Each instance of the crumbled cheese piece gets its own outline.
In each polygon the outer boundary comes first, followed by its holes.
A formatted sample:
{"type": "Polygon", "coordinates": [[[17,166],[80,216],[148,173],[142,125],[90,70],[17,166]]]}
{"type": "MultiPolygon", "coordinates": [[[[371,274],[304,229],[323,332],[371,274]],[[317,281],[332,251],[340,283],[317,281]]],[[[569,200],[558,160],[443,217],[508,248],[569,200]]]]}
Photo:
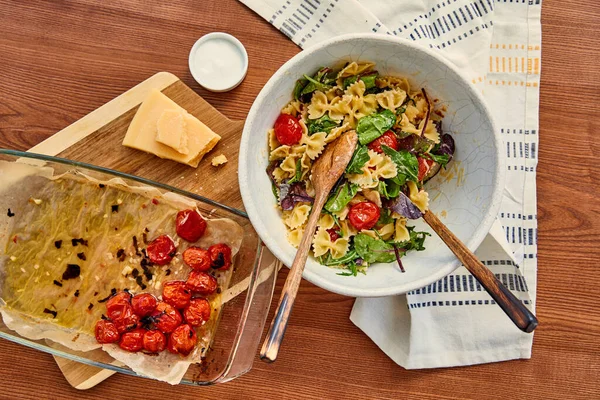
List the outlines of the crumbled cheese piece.
{"type": "Polygon", "coordinates": [[[154,286],[154,287],[156,290],[160,289],[161,285],[161,282],[159,281],[157,281],[154,286]]]}
{"type": "Polygon", "coordinates": [[[103,218],[107,219],[108,218],[108,214],[105,213],[103,217],[103,218]]]}
{"type": "Polygon", "coordinates": [[[25,269],[21,267],[20,270],[24,273],[26,273],[26,270],[25,269]]]}
{"type": "Polygon", "coordinates": [[[108,252],[107,254],[106,252],[106,257],[108,260],[112,260],[114,257],[112,253],[108,252]]]}
{"type": "Polygon", "coordinates": [[[59,261],[61,261],[63,260],[59,257],[58,256],[57,261],[61,262],[59,261]]]}
{"type": "Polygon", "coordinates": [[[17,260],[17,257],[13,256],[10,256],[10,260],[14,262],[15,261],[17,260]]]}
{"type": "Polygon", "coordinates": [[[34,267],[34,269],[37,269],[35,270],[39,269],[40,266],[37,264],[35,264],[34,267]]]}
{"type": "Polygon", "coordinates": [[[50,274],[47,270],[46,272],[46,276],[50,276],[50,274]]]}
{"type": "Polygon", "coordinates": [[[40,282],[39,281],[39,277],[36,277],[35,282],[36,283],[40,282]]]}
{"type": "Polygon", "coordinates": [[[40,199],[32,199],[33,201],[36,205],[40,205],[42,202],[42,200],[40,199]]]}
{"type": "Polygon", "coordinates": [[[123,269],[121,273],[124,277],[125,276],[132,272],[133,270],[132,266],[126,265],[123,269]]]}
{"type": "Polygon", "coordinates": [[[118,205],[122,204],[122,199],[118,199],[117,202],[118,205]]]}
{"type": "Polygon", "coordinates": [[[212,166],[214,166],[216,167],[225,163],[228,161],[225,155],[221,154],[220,155],[213,157],[211,161],[212,166]]]}
{"type": "Polygon", "coordinates": [[[94,277],[96,281],[99,281],[100,280],[99,276],[95,275],[94,277]]]}

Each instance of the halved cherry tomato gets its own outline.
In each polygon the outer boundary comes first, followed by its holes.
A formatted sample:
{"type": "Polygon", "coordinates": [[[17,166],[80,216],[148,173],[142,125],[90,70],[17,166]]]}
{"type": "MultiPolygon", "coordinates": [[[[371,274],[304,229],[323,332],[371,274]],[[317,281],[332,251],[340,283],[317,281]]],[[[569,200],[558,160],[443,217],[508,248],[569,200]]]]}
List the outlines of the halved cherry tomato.
{"type": "Polygon", "coordinates": [[[163,301],[171,305],[177,309],[182,309],[188,306],[190,302],[191,296],[191,292],[187,287],[185,281],[170,281],[164,284],[163,289],[162,295],[163,301]]]}
{"type": "Polygon", "coordinates": [[[167,235],[161,235],[148,244],[146,251],[149,258],[152,263],[158,265],[165,265],[169,263],[172,259],[175,254],[176,250],[175,244],[171,238],[167,235]]]}
{"type": "Polygon", "coordinates": [[[188,247],[183,253],[183,259],[184,263],[194,270],[203,271],[210,269],[211,265],[211,260],[209,251],[198,247],[188,247]]]}
{"type": "Polygon", "coordinates": [[[290,115],[286,114],[280,114],[276,121],[274,125],[275,134],[277,139],[280,144],[290,146],[299,143],[302,136],[302,128],[298,120],[294,117],[290,115]]]}
{"type": "Polygon", "coordinates": [[[153,353],[158,353],[163,351],[166,347],[167,340],[164,334],[158,330],[149,330],[144,333],[143,340],[143,349],[148,352],[153,353]]]}
{"type": "Polygon", "coordinates": [[[216,278],[206,272],[200,271],[191,271],[186,282],[187,287],[192,291],[201,295],[206,296],[211,294],[215,292],[217,288],[218,284],[216,278]]]}
{"type": "Polygon", "coordinates": [[[327,229],[327,231],[330,237],[331,242],[335,242],[337,239],[341,237],[341,236],[338,231],[337,231],[333,228],[329,228],[331,229],[327,229]]]}
{"type": "Polygon", "coordinates": [[[156,308],[157,302],[156,298],[152,295],[148,293],[142,293],[134,296],[131,301],[133,310],[134,313],[141,317],[149,316],[154,310],[156,308]]]}
{"type": "Polygon", "coordinates": [[[374,203],[369,201],[365,201],[354,205],[350,209],[349,214],[349,218],[350,222],[356,229],[361,230],[366,229],[370,229],[375,226],[380,216],[380,210],[378,206],[374,203]]]}
{"type": "Polygon", "coordinates": [[[381,136],[368,144],[368,148],[378,153],[382,154],[383,152],[381,145],[385,145],[395,150],[398,150],[399,146],[396,136],[392,130],[388,130],[381,136]]]}
{"type": "Polygon", "coordinates": [[[192,299],[190,305],[185,309],[183,314],[186,322],[192,326],[200,326],[209,320],[211,312],[211,306],[207,299],[201,298],[192,299]]]}
{"type": "Polygon", "coordinates": [[[433,160],[425,159],[421,157],[417,157],[419,170],[418,168],[418,181],[422,181],[429,171],[434,162],[433,160]]]}
{"type": "Polygon", "coordinates": [[[172,353],[176,354],[180,354],[186,356],[193,350],[197,342],[197,337],[195,332],[193,328],[188,324],[182,324],[175,329],[171,334],[168,340],[168,350],[172,353]]]}
{"type": "Polygon", "coordinates": [[[121,291],[110,298],[106,303],[107,315],[109,319],[114,320],[118,320],[122,318],[122,317],[131,306],[131,300],[132,296],[129,292],[121,291]]]}
{"type": "Polygon", "coordinates": [[[211,267],[215,269],[223,270],[227,270],[231,265],[231,260],[232,254],[231,250],[229,246],[221,243],[209,247],[208,250],[210,255],[211,261],[211,267]]]}
{"type": "Polygon", "coordinates": [[[194,242],[201,238],[205,232],[207,225],[206,221],[202,217],[196,210],[187,209],[182,211],[178,212],[176,219],[176,231],[178,236],[189,242],[194,242]]]}
{"type": "Polygon", "coordinates": [[[155,310],[151,315],[155,323],[157,329],[164,333],[169,333],[175,330],[182,322],[182,317],[180,313],[172,306],[164,302],[159,302],[155,310]]]}
{"type": "Polygon", "coordinates": [[[143,338],[147,330],[141,329],[136,329],[131,331],[130,331],[123,334],[119,342],[119,347],[126,351],[133,352],[137,352],[143,348],[143,338]]]}
{"type": "Polygon", "coordinates": [[[111,321],[105,320],[99,320],[95,327],[95,336],[98,343],[103,344],[114,343],[118,341],[120,337],[120,335],[115,325],[111,321]]]}

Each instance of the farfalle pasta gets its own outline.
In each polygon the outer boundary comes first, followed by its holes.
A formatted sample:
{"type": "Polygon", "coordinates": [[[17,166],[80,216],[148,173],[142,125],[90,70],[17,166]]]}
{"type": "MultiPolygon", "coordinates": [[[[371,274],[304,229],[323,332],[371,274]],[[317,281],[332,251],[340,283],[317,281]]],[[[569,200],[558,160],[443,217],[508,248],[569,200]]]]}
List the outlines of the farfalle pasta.
{"type": "Polygon", "coordinates": [[[311,241],[312,254],[322,265],[345,269],[341,275],[356,275],[375,263],[400,262],[400,257],[412,250],[423,250],[426,233],[417,231],[406,223],[428,210],[429,196],[422,185],[450,162],[454,153],[454,142],[451,136],[442,130],[442,109],[436,109],[436,100],[432,102],[425,89],[415,90],[405,77],[379,75],[374,63],[354,61],[342,66],[338,69],[326,67],[319,69],[313,76],[305,75],[296,82],[291,99],[282,110],[273,127],[267,132],[270,165],[267,172],[273,183],[273,190],[287,233],[287,238],[292,246],[298,247],[306,228],[315,194],[311,179],[311,171],[314,162],[329,144],[351,131],[355,131],[359,140],[356,150],[342,177],[332,190],[318,220],[316,231],[311,241]]]}

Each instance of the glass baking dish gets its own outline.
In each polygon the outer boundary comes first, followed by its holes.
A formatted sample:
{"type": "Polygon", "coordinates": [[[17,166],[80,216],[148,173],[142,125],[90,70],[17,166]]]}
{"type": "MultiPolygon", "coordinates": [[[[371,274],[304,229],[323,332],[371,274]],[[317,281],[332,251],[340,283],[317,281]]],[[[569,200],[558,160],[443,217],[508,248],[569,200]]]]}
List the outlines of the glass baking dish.
{"type": "MultiPolygon", "coordinates": [[[[164,194],[169,192],[175,193],[195,202],[202,214],[214,218],[228,218],[238,223],[243,228],[243,241],[235,260],[233,274],[228,289],[222,293],[222,310],[212,343],[202,363],[190,365],[181,383],[199,385],[206,385],[225,382],[235,378],[249,371],[253,364],[271,301],[277,274],[280,264],[261,242],[244,212],[192,193],[167,185],[105,168],[55,157],[11,150],[0,149],[0,193],[9,193],[16,180],[1,166],[7,163],[23,163],[39,167],[51,167],[55,174],[71,173],[85,175],[105,182],[118,177],[131,187],[152,187],[164,194]]],[[[101,349],[85,352],[75,351],[48,340],[32,340],[21,336],[7,327],[0,318],[0,337],[48,353],[92,366],[137,376],[132,370],[116,361],[101,349]]],[[[6,218],[7,208],[0,200],[1,218],[6,218]]],[[[6,237],[6,232],[1,232],[7,224],[1,224],[0,235],[6,237]]],[[[2,244],[2,257],[6,257],[6,245],[2,244]]],[[[13,208],[10,212],[20,212],[13,208]]]]}

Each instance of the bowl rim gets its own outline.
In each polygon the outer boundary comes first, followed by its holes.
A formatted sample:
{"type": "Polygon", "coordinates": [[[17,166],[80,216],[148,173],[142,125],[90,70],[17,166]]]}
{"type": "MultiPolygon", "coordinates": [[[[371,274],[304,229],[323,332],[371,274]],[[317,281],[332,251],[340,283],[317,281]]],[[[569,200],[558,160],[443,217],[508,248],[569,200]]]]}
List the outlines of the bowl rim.
{"type": "MultiPolygon", "coordinates": [[[[366,39],[392,43],[409,48],[414,51],[423,53],[435,59],[457,74],[473,98],[477,99],[480,107],[490,123],[493,134],[497,160],[490,206],[481,223],[469,240],[465,243],[471,251],[475,251],[483,241],[496,219],[502,199],[505,176],[505,159],[501,153],[502,140],[490,109],[482,94],[474,87],[466,76],[450,61],[440,53],[425,47],[413,41],[393,36],[376,33],[343,34],[319,43],[297,54],[281,66],[271,77],[263,87],[255,99],[247,116],[241,138],[238,161],[238,178],[241,195],[248,217],[262,241],[276,257],[289,267],[293,261],[283,249],[270,243],[268,231],[253,200],[248,173],[246,168],[252,123],[257,117],[259,111],[258,106],[272,89],[277,81],[294,65],[299,64],[309,55],[321,49],[343,42],[366,39]]],[[[444,265],[438,271],[419,279],[396,286],[376,289],[350,288],[345,285],[329,282],[307,269],[303,270],[303,278],[324,289],[336,293],[353,297],[379,297],[403,294],[416,289],[424,287],[441,279],[454,271],[462,264],[457,259],[444,265]]]]}

